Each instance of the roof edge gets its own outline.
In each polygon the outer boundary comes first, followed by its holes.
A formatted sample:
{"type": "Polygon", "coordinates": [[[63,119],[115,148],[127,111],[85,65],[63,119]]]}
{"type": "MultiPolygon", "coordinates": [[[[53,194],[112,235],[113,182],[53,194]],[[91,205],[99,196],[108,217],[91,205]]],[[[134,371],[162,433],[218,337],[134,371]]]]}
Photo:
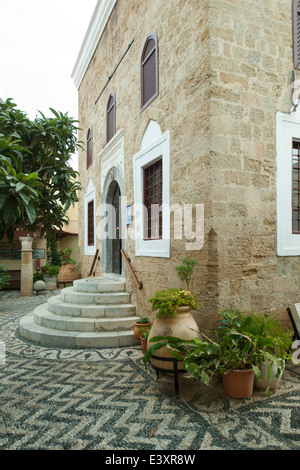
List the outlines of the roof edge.
{"type": "Polygon", "coordinates": [[[80,85],[102,35],[117,0],[98,0],[93,14],[86,33],[73,69],[71,77],[77,89],[79,89],[80,85]]]}

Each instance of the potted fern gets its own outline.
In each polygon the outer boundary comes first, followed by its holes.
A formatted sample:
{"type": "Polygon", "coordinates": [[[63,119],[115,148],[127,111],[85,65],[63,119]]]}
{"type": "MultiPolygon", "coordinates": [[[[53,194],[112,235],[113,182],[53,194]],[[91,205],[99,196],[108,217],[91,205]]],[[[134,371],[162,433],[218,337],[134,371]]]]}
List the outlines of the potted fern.
{"type": "Polygon", "coordinates": [[[262,374],[262,380],[256,378],[254,383],[256,388],[267,390],[274,390],[279,386],[285,367],[285,363],[291,356],[290,352],[292,345],[292,332],[284,330],[280,322],[276,317],[276,314],[268,314],[260,315],[252,313],[245,315],[241,312],[237,312],[228,310],[224,310],[219,313],[218,319],[220,324],[219,329],[220,332],[224,331],[230,325],[234,326],[239,326],[249,317],[245,331],[250,334],[256,336],[258,335],[272,338],[272,342],[267,351],[265,351],[261,361],[259,363],[259,368],[262,374]]]}
{"type": "Polygon", "coordinates": [[[141,340],[140,329],[143,328],[149,327],[152,323],[148,317],[149,316],[145,316],[143,317],[142,317],[138,320],[134,322],[134,335],[136,339],[140,342],[141,342],[141,340]]]}

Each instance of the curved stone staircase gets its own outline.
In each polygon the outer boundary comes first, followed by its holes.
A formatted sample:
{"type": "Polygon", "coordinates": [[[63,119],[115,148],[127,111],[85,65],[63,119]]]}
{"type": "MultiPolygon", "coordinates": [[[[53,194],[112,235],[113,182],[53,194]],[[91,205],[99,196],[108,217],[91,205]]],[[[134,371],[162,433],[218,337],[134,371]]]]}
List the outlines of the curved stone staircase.
{"type": "Polygon", "coordinates": [[[134,323],[138,318],[135,313],[136,309],[132,303],[130,293],[125,292],[125,283],[102,278],[89,278],[74,281],[73,286],[62,289],[60,294],[49,298],[47,303],[41,304],[30,314],[23,317],[20,322],[20,332],[23,337],[33,342],[46,346],[73,348],[104,348],[126,346],[137,344],[137,340],[133,335],[134,323]]]}

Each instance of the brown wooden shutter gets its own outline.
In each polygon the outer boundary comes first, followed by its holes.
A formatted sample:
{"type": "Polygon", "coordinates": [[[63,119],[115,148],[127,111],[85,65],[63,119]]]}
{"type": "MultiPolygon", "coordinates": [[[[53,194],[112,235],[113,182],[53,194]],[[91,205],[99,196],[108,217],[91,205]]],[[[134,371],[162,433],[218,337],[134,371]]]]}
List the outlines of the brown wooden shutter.
{"type": "Polygon", "coordinates": [[[91,128],[89,128],[87,134],[87,159],[86,161],[87,165],[87,169],[92,163],[92,132],[91,128]]]}
{"type": "Polygon", "coordinates": [[[143,85],[144,83],[143,92],[143,104],[147,103],[156,92],[156,66],[155,43],[153,39],[150,39],[147,45],[145,50],[143,64],[142,62],[143,68],[143,85]]]}
{"type": "Polygon", "coordinates": [[[88,203],[88,219],[87,236],[88,246],[93,246],[94,244],[94,202],[93,200],[88,203]]]}
{"type": "Polygon", "coordinates": [[[156,33],[150,33],[145,41],[141,57],[140,73],[141,85],[141,111],[143,111],[158,95],[158,41],[156,33]]]}
{"type": "Polygon", "coordinates": [[[294,67],[295,69],[300,70],[300,0],[293,0],[293,47],[294,67]]]}
{"type": "Polygon", "coordinates": [[[106,113],[107,111],[106,126],[106,136],[107,144],[115,134],[116,130],[115,116],[116,114],[115,98],[115,94],[116,93],[112,92],[109,97],[107,104],[107,108],[106,113]]]}

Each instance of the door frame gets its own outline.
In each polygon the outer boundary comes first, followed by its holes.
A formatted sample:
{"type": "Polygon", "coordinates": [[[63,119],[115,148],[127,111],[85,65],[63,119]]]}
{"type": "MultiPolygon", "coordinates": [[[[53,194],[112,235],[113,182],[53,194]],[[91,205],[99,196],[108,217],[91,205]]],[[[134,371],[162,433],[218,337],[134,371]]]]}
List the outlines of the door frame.
{"type": "MultiPolygon", "coordinates": [[[[101,260],[102,276],[110,279],[121,280],[125,280],[125,264],[123,258],[121,257],[121,274],[116,274],[112,272],[113,267],[112,260],[112,240],[108,238],[104,238],[101,242],[101,260]]],[[[103,191],[101,195],[101,202],[104,206],[105,204],[112,205],[113,195],[116,187],[118,184],[120,191],[120,195],[123,196],[124,194],[124,179],[120,170],[117,166],[116,166],[109,169],[104,182],[103,191]]],[[[121,242],[121,246],[125,251],[126,247],[126,240],[122,239],[121,242]]]]}
{"type": "Polygon", "coordinates": [[[110,186],[113,186],[112,202],[112,206],[115,208],[115,212],[112,214],[113,220],[111,221],[112,225],[112,232],[115,236],[111,240],[111,248],[112,252],[111,255],[112,273],[120,275],[122,270],[122,255],[121,257],[122,239],[120,238],[121,228],[121,200],[120,202],[121,193],[120,188],[117,182],[112,182],[110,186]],[[114,200],[118,197],[118,201],[114,200]]]}

